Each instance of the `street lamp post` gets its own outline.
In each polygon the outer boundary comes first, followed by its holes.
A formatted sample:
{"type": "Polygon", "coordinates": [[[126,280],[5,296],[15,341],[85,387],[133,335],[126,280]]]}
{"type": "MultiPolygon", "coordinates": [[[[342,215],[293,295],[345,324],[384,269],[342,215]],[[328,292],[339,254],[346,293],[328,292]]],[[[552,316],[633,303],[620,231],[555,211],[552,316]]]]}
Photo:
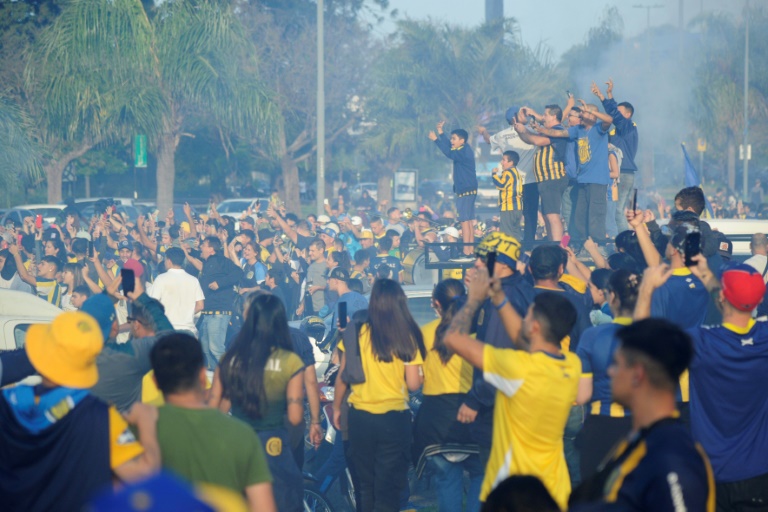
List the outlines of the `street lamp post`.
{"type": "Polygon", "coordinates": [[[317,5],[317,113],[317,181],[316,185],[317,215],[324,214],[325,184],[325,105],[324,82],[324,0],[318,0],[317,5]]]}

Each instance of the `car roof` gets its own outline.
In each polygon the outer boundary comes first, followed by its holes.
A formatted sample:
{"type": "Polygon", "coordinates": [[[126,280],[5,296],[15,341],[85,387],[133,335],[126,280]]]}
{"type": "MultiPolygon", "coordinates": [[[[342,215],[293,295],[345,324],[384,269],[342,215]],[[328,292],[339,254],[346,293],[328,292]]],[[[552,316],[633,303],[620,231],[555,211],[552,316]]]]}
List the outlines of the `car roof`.
{"type": "Polygon", "coordinates": [[[33,204],[21,205],[14,208],[23,209],[33,209],[46,208],[63,210],[67,206],[62,204],[44,204],[33,204]]]}
{"type": "Polygon", "coordinates": [[[62,312],[62,310],[33,294],[14,290],[0,289],[0,316],[23,318],[37,318],[50,320],[62,312]]]}

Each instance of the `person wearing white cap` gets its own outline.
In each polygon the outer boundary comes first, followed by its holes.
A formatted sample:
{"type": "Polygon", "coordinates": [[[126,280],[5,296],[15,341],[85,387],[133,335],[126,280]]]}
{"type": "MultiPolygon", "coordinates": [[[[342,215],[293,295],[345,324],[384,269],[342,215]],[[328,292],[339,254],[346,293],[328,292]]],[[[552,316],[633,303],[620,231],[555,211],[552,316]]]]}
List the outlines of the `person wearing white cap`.
{"type": "Polygon", "coordinates": [[[316,221],[319,226],[323,227],[327,224],[331,222],[331,220],[329,216],[324,214],[317,216],[317,221],[316,221]]]}

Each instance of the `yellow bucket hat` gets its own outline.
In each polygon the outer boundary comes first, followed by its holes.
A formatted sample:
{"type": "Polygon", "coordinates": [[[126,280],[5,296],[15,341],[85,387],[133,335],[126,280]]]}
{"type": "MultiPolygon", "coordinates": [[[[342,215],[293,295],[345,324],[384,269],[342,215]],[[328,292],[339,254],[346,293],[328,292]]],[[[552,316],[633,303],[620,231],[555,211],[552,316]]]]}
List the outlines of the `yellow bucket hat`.
{"type": "Polygon", "coordinates": [[[101,330],[95,319],[86,313],[78,312],[65,312],[55,318],[51,324],[40,324],[29,326],[26,337],[25,348],[30,361],[38,373],[59,385],[72,388],[85,389],[94,386],[98,381],[98,373],[96,365],[96,358],[103,348],[103,338],[101,330]]]}

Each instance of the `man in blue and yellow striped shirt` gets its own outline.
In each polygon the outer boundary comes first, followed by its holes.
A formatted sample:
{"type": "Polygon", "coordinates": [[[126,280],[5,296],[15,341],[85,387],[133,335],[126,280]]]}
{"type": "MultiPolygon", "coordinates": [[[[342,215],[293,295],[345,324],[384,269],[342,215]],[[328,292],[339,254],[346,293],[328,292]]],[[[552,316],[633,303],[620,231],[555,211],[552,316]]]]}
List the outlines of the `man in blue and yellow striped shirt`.
{"type": "Polygon", "coordinates": [[[499,192],[500,220],[500,230],[518,240],[522,239],[522,231],[521,226],[523,202],[522,197],[522,180],[516,166],[519,161],[519,154],[514,151],[504,151],[500,165],[492,170],[492,179],[499,192]]]}

